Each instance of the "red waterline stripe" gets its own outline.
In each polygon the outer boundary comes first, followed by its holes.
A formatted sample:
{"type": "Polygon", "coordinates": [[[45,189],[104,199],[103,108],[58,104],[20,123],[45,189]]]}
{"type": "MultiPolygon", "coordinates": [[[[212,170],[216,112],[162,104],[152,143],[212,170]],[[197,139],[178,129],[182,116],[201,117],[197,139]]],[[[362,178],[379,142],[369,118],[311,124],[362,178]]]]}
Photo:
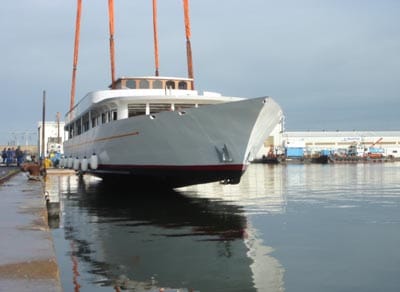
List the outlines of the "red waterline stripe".
{"type": "Polygon", "coordinates": [[[185,165],[181,166],[177,165],[117,165],[101,164],[98,168],[109,169],[153,169],[165,170],[196,171],[241,171],[246,169],[247,165],[238,164],[220,165],[185,165]]]}

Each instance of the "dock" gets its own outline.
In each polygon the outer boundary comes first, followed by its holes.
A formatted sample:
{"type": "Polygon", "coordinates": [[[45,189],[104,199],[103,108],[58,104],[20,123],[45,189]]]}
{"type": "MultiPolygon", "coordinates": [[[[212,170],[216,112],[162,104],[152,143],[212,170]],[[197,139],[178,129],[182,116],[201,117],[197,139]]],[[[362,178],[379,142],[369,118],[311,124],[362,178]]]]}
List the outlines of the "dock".
{"type": "Polygon", "coordinates": [[[76,174],[76,171],[72,169],[62,168],[47,168],[46,171],[47,175],[72,175],[76,174]]]}
{"type": "Polygon", "coordinates": [[[2,234],[0,244],[0,291],[17,291],[21,292],[28,291],[63,291],[60,280],[60,276],[51,233],[49,229],[46,202],[43,191],[43,183],[39,181],[28,180],[26,173],[21,172],[18,167],[0,167],[0,196],[1,200],[0,209],[0,229],[2,234]]]}

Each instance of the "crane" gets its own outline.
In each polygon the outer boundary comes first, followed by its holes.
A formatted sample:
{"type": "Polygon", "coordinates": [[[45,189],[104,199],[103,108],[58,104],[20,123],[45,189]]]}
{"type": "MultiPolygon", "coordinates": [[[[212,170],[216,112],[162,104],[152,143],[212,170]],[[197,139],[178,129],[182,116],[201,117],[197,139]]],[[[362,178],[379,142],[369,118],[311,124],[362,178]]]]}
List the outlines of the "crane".
{"type": "Polygon", "coordinates": [[[371,158],[382,158],[383,156],[382,149],[377,149],[373,147],[384,139],[382,137],[378,139],[378,140],[371,144],[371,145],[368,149],[368,157],[371,158]]]}

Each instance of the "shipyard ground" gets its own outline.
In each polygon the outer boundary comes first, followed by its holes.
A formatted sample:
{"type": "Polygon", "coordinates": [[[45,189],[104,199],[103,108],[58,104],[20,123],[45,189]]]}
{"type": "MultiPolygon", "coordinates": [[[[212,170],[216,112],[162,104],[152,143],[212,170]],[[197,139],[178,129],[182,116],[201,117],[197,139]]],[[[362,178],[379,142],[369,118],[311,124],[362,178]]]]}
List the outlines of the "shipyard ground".
{"type": "Polygon", "coordinates": [[[1,234],[0,249],[0,291],[63,291],[61,285],[59,271],[52,238],[48,223],[47,210],[43,190],[43,186],[41,181],[28,180],[26,173],[20,172],[19,168],[0,166],[0,230],[1,234]]]}

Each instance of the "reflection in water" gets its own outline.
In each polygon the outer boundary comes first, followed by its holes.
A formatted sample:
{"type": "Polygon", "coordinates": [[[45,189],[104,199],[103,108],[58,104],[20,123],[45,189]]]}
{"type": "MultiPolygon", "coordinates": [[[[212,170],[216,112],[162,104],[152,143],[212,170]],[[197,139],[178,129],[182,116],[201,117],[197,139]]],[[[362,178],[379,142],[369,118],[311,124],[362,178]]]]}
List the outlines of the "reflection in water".
{"type": "Polygon", "coordinates": [[[398,248],[400,240],[400,182],[399,178],[400,162],[395,163],[378,163],[331,165],[321,165],[315,164],[276,166],[284,171],[282,175],[284,178],[283,191],[287,200],[285,213],[272,216],[250,216],[250,219],[265,241],[275,248],[274,255],[285,268],[285,288],[289,291],[333,291],[399,291],[400,281],[398,276],[400,259],[398,248]]]}
{"type": "Polygon", "coordinates": [[[256,230],[251,224],[249,216],[257,215],[280,214],[285,213],[286,203],[285,191],[286,181],[286,177],[283,173],[285,168],[270,165],[252,164],[248,169],[242,178],[240,184],[232,185],[213,183],[184,187],[178,189],[191,197],[198,198],[206,198],[210,200],[222,200],[226,204],[232,204],[242,206],[244,212],[247,216],[247,235],[245,241],[248,251],[248,255],[252,260],[250,267],[252,271],[253,283],[258,291],[284,291],[284,281],[283,283],[284,270],[280,263],[271,255],[274,250],[265,244],[256,230]]]}
{"type": "MultiPolygon", "coordinates": [[[[194,192],[158,191],[139,190],[129,185],[120,189],[110,188],[91,176],[80,179],[68,176],[60,177],[54,176],[55,180],[62,180],[60,187],[61,196],[63,237],[70,244],[64,244],[65,252],[71,257],[60,259],[61,265],[68,259],[68,265],[72,265],[73,279],[63,283],[65,289],[79,291],[79,287],[85,287],[87,291],[97,291],[100,286],[109,290],[128,289],[134,291],[159,291],[160,287],[198,291],[256,291],[256,287],[273,287],[273,291],[281,291],[282,273],[278,262],[268,255],[272,251],[264,246],[254,230],[247,222],[243,209],[240,205],[216,199],[219,195],[215,194],[213,199],[199,196],[194,192]],[[276,284],[265,284],[266,280],[276,284]]],[[[277,204],[273,203],[270,210],[275,210],[277,204]]],[[[58,244],[57,249],[63,244],[58,244]]]]}
{"type": "Polygon", "coordinates": [[[400,238],[400,185],[399,176],[400,162],[394,163],[343,165],[251,165],[239,185],[211,184],[182,188],[175,192],[159,192],[141,191],[126,185],[128,190],[106,189],[95,178],[86,177],[81,183],[74,177],[62,177],[60,185],[62,211],[61,228],[53,231],[61,266],[70,265],[60,269],[65,291],[90,291],[126,289],[133,291],[159,291],[159,287],[186,288],[181,290],[212,291],[319,291],[365,291],[397,291],[400,285],[398,276],[400,257],[397,249],[400,238]]]}
{"type": "Polygon", "coordinates": [[[368,202],[382,204],[386,202],[392,204],[391,198],[398,198],[399,183],[398,176],[399,163],[367,163],[365,164],[318,165],[313,164],[309,165],[298,165],[284,168],[284,175],[286,178],[285,192],[290,199],[291,203],[297,202],[311,204],[322,204],[326,207],[339,207],[343,208],[356,207],[361,202],[368,202]]]}
{"type": "Polygon", "coordinates": [[[250,266],[252,273],[254,287],[259,291],[269,291],[273,292],[278,291],[282,292],[285,291],[283,278],[284,274],[284,269],[276,258],[271,255],[274,250],[272,247],[266,246],[258,233],[249,222],[248,227],[248,235],[245,241],[246,245],[248,248],[248,255],[253,261],[250,266]]]}
{"type": "Polygon", "coordinates": [[[243,207],[246,214],[254,215],[257,214],[277,214],[285,212],[286,202],[285,190],[286,178],[284,174],[285,168],[279,167],[272,165],[254,164],[249,166],[242,178],[240,184],[234,185],[230,185],[218,183],[213,183],[191,186],[180,188],[178,190],[195,197],[200,197],[212,199],[218,198],[226,203],[231,203],[239,205],[243,207]]]}
{"type": "Polygon", "coordinates": [[[44,177],[44,187],[46,203],[47,208],[48,222],[50,228],[59,228],[60,220],[60,195],[61,177],[52,177],[50,180],[49,177],[44,177]]]}

